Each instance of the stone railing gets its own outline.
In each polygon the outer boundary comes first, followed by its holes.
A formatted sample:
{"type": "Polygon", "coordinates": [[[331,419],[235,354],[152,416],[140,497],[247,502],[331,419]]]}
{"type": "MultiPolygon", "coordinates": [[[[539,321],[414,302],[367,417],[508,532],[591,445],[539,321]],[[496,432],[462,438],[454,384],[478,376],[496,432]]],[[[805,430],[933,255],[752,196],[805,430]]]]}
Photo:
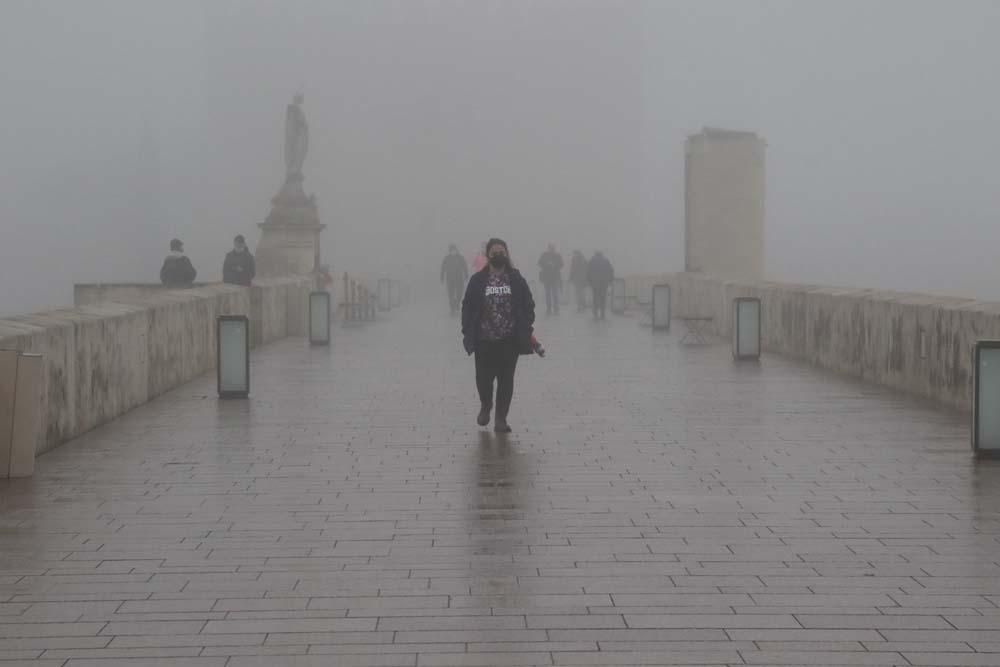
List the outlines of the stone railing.
{"type": "Polygon", "coordinates": [[[625,286],[626,306],[631,307],[638,305],[646,305],[651,303],[653,286],[660,284],[669,283],[675,274],[649,274],[647,275],[635,275],[625,276],[625,286]]]}
{"type": "MultiPolygon", "coordinates": [[[[158,296],[179,289],[167,287],[159,283],[90,283],[90,284],[74,284],[74,306],[77,307],[115,301],[128,301],[143,300],[154,296],[158,296]]],[[[186,289],[193,289],[210,286],[217,283],[195,283],[186,289]]]]}
{"type": "Polygon", "coordinates": [[[966,299],[865,289],[840,288],[767,282],[755,283],[732,282],[691,273],[630,277],[627,282],[636,289],[650,281],[671,284],[673,317],[710,316],[714,333],[727,337],[731,334],[733,299],[742,296],[756,297],[762,301],[762,344],[765,351],[776,353],[922,397],[965,412],[971,411],[973,346],[979,339],[1000,339],[1000,304],[966,299]]]}
{"type": "Polygon", "coordinates": [[[365,278],[345,272],[342,276],[337,294],[337,302],[336,310],[337,316],[344,323],[370,321],[375,319],[378,305],[376,288],[365,278]]]}
{"type": "Polygon", "coordinates": [[[42,354],[44,361],[44,427],[36,450],[39,454],[117,417],[131,409],[216,367],[215,323],[218,315],[233,314],[246,315],[250,321],[252,344],[259,345],[288,335],[305,335],[309,292],[314,281],[309,276],[257,280],[252,288],[218,284],[179,290],[139,289],[134,285],[100,287],[106,301],[66,309],[0,319],[0,348],[42,354]]]}

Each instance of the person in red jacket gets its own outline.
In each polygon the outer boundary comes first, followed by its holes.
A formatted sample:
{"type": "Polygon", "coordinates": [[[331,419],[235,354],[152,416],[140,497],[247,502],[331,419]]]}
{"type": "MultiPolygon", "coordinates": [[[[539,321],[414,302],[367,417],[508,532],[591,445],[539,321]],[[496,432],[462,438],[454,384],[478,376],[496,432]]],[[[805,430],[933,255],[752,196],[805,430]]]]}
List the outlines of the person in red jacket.
{"type": "Polygon", "coordinates": [[[484,269],[485,269],[488,263],[488,259],[486,255],[486,249],[484,244],[474,257],[471,263],[473,274],[478,273],[484,269]]]}

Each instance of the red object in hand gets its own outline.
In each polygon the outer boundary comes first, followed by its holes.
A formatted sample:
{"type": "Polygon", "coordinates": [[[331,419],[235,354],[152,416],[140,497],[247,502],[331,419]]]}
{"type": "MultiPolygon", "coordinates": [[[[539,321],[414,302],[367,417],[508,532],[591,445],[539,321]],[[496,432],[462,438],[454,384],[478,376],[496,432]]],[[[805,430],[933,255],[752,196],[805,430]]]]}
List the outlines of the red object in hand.
{"type": "Polygon", "coordinates": [[[544,358],[546,353],[545,349],[537,338],[533,334],[530,339],[530,343],[532,348],[538,356],[544,358]]]}

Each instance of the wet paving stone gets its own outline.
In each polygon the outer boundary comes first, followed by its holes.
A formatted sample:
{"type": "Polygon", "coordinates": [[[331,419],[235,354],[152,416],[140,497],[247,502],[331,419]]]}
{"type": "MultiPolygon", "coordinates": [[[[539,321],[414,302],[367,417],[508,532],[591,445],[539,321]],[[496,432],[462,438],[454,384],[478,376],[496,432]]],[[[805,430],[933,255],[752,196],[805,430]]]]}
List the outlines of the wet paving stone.
{"type": "Polygon", "coordinates": [[[251,399],[219,402],[212,376],[192,382],[38,459],[35,478],[0,482],[0,664],[222,667],[320,665],[1000,665],[1000,466],[971,459],[966,417],[778,357],[736,365],[727,345],[684,346],[676,334],[656,335],[630,317],[596,323],[573,313],[538,321],[549,357],[520,359],[510,437],[477,427],[472,361],[462,352],[455,319],[426,312],[437,305],[399,310],[366,327],[337,328],[331,348],[313,348],[296,338],[261,348],[253,357],[251,399]]]}

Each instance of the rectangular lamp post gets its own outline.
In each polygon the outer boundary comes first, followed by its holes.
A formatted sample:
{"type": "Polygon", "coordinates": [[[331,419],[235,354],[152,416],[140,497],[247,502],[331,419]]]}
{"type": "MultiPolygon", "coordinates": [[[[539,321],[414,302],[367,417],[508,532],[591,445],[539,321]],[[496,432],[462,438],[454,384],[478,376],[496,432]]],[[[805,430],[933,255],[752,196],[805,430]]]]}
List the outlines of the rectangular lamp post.
{"type": "Polygon", "coordinates": [[[626,284],[624,278],[614,278],[612,285],[612,312],[618,314],[624,314],[626,306],[626,284]]]}
{"type": "Polygon", "coordinates": [[[0,479],[8,477],[11,454],[12,437],[14,418],[17,372],[17,365],[19,354],[17,350],[0,350],[0,479]]]}
{"type": "Polygon", "coordinates": [[[43,359],[40,354],[31,354],[21,352],[18,357],[14,408],[8,474],[10,478],[31,477],[34,469],[37,444],[41,435],[44,379],[43,374],[44,370],[43,359]]]}
{"type": "Polygon", "coordinates": [[[330,293],[323,291],[314,291],[309,294],[309,341],[311,345],[330,345],[330,293]]]}
{"type": "Polygon", "coordinates": [[[671,322],[671,288],[666,283],[652,286],[652,326],[654,330],[669,331],[671,322]]]}
{"type": "Polygon", "coordinates": [[[219,397],[225,399],[248,397],[250,388],[250,344],[249,319],[242,315],[224,315],[217,318],[217,384],[219,397]]]}
{"type": "Polygon", "coordinates": [[[972,443],[974,452],[982,456],[1000,456],[1000,340],[981,340],[976,342],[974,352],[974,382],[972,443]]]}
{"type": "Polygon", "coordinates": [[[759,359],[761,352],[761,302],[759,298],[745,297],[739,297],[734,300],[733,349],[733,355],[735,360],[754,360],[759,359]]]}
{"type": "Polygon", "coordinates": [[[0,350],[0,479],[9,478],[30,477],[33,472],[37,445],[40,439],[45,401],[44,394],[43,360],[41,355],[9,350],[0,350]]]}

